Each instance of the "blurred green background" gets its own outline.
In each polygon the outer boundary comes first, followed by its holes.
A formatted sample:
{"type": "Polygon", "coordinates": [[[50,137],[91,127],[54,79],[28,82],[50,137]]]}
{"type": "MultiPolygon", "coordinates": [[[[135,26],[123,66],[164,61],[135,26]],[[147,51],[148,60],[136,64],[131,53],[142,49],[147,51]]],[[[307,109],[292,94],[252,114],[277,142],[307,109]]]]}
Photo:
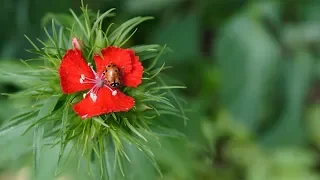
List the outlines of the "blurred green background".
{"type": "MultiPolygon", "coordinates": [[[[255,0],[87,0],[90,9],[105,11],[113,7],[117,8],[113,22],[121,22],[135,16],[153,15],[156,19],[141,24],[130,44],[140,44],[157,43],[161,45],[167,44],[174,52],[161,57],[160,62],[174,67],[165,71],[167,75],[185,84],[188,88],[177,92],[185,103],[188,121],[185,127],[182,119],[172,118],[163,120],[186,136],[179,138],[161,137],[161,149],[156,142],[150,142],[166,180],[208,180],[320,180],[320,1],[316,0],[255,0]]],[[[0,70],[13,71],[23,71],[24,67],[19,60],[35,56],[24,51],[32,46],[24,37],[25,33],[32,39],[45,39],[45,34],[42,28],[44,19],[48,19],[52,13],[69,13],[69,7],[80,13],[80,0],[0,0],[0,70]]],[[[9,134],[0,134],[0,180],[27,179],[30,168],[31,154],[30,147],[32,136],[21,136],[22,131],[16,130],[9,134]]],[[[133,159],[126,176],[118,179],[161,179],[142,154],[133,149],[129,154],[133,159]]],[[[44,148],[41,173],[44,180],[53,178],[59,148],[44,148]]],[[[3,125],[7,119],[16,113],[25,101],[11,100],[4,96],[0,96],[0,121],[3,125]]],[[[25,87],[18,79],[0,76],[0,92],[15,92],[25,87]]],[[[84,172],[76,173],[72,160],[67,166],[67,170],[55,179],[92,179],[84,172]]]]}

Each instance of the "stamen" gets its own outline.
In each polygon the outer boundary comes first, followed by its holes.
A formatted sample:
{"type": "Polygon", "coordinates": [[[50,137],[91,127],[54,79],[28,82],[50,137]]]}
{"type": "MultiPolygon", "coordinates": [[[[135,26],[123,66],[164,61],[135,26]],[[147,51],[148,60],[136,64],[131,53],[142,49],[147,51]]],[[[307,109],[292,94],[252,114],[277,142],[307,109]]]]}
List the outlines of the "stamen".
{"type": "Polygon", "coordinates": [[[106,87],[111,91],[113,96],[116,96],[117,95],[117,91],[116,90],[112,90],[108,85],[104,85],[104,87],[106,87]]]}
{"type": "Polygon", "coordinates": [[[97,74],[93,68],[92,64],[90,63],[88,63],[88,65],[92,71],[96,78],[97,78],[97,74]]]}
{"type": "Polygon", "coordinates": [[[103,87],[104,83],[104,81],[97,81],[96,86],[100,88],[103,87]]]}
{"type": "Polygon", "coordinates": [[[103,72],[101,75],[97,75],[97,74],[94,70],[92,65],[90,64],[92,63],[88,63],[88,65],[91,69],[95,76],[95,79],[92,79],[87,77],[83,74],[80,75],[80,79],[79,80],[81,84],[93,84],[92,87],[87,93],[83,94],[83,98],[86,98],[87,95],[89,95],[93,102],[96,102],[98,97],[97,94],[100,88],[105,87],[106,87],[111,91],[112,95],[112,96],[116,96],[118,91],[114,90],[106,84],[105,83],[105,75],[103,72]]]}
{"type": "Polygon", "coordinates": [[[117,91],[115,90],[113,91],[112,92],[113,97],[114,96],[117,95],[117,91]]]}
{"type": "Polygon", "coordinates": [[[95,103],[97,99],[97,95],[96,94],[91,92],[90,95],[90,97],[95,103]]]}
{"type": "Polygon", "coordinates": [[[85,77],[85,76],[86,75],[82,74],[81,73],[80,78],[79,80],[81,84],[95,84],[96,83],[96,79],[93,79],[85,77]]]}
{"type": "Polygon", "coordinates": [[[80,77],[80,83],[83,84],[85,79],[85,78],[84,74],[81,74],[80,77]]]}

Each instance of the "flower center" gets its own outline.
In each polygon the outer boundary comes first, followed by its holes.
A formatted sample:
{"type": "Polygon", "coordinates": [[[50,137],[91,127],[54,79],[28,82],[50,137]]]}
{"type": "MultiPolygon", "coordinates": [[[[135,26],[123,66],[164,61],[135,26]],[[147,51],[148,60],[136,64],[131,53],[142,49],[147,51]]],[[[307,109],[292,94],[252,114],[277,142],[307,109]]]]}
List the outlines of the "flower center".
{"type": "Polygon", "coordinates": [[[86,93],[82,96],[85,98],[89,93],[90,98],[94,101],[92,102],[96,102],[98,97],[97,94],[100,88],[105,87],[109,89],[112,93],[113,96],[117,95],[117,91],[112,89],[106,82],[105,79],[105,74],[103,73],[100,75],[97,74],[94,70],[91,64],[89,62],[88,65],[91,69],[94,75],[95,75],[95,79],[89,78],[87,77],[83,74],[80,75],[80,80],[79,78],[80,84],[91,84],[93,85],[91,89],[86,93]]]}

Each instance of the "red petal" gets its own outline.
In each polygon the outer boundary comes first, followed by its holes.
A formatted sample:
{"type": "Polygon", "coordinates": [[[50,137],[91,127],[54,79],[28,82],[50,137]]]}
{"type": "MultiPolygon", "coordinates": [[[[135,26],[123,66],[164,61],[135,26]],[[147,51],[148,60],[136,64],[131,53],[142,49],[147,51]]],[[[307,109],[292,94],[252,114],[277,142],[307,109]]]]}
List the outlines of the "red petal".
{"type": "Polygon", "coordinates": [[[128,50],[132,58],[132,69],[130,73],[126,74],[123,75],[122,82],[124,86],[135,87],[137,87],[142,81],[143,67],[140,61],[139,62],[139,57],[134,55],[134,51],[130,50],[128,50]]]}
{"type": "Polygon", "coordinates": [[[102,49],[102,51],[101,52],[103,57],[102,57],[99,55],[95,55],[94,58],[96,66],[97,72],[98,74],[102,73],[103,69],[109,64],[112,63],[114,63],[117,67],[122,69],[124,74],[128,73],[131,71],[132,67],[131,62],[132,64],[130,53],[126,50],[121,48],[115,47],[110,46],[110,47],[102,49]]]}
{"type": "Polygon", "coordinates": [[[92,87],[92,84],[81,84],[80,81],[81,74],[82,74],[88,78],[90,78],[94,79],[95,77],[92,71],[83,58],[80,50],[76,49],[77,50],[72,50],[72,49],[67,51],[67,52],[64,56],[60,65],[59,72],[60,78],[60,82],[62,89],[63,92],[67,94],[73,93],[89,89],[92,87]]]}
{"type": "Polygon", "coordinates": [[[134,105],[135,103],[133,98],[124,94],[121,91],[117,90],[117,93],[114,97],[111,92],[108,88],[104,87],[98,90],[96,103],[93,101],[89,95],[88,95],[82,100],[73,106],[74,111],[81,117],[83,118],[83,119],[92,117],[113,112],[126,111],[130,110],[134,105]]]}

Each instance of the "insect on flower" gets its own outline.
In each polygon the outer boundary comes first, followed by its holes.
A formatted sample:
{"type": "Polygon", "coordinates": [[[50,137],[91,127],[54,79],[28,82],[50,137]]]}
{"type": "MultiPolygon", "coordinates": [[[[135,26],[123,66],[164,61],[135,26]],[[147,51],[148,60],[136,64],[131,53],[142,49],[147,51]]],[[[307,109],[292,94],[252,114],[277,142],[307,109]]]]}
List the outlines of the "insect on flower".
{"type": "Polygon", "coordinates": [[[124,49],[110,46],[101,50],[102,56],[98,55],[94,55],[95,67],[96,71],[91,64],[86,63],[78,44],[73,39],[73,44],[74,48],[67,51],[63,58],[59,68],[60,82],[62,89],[62,93],[69,94],[87,90],[88,91],[83,95],[84,99],[73,105],[73,110],[83,119],[113,112],[126,111],[130,110],[134,106],[135,102],[133,98],[126,95],[118,89],[119,85],[136,88],[142,81],[143,67],[138,56],[135,56],[135,52],[130,49],[124,49]]]}

